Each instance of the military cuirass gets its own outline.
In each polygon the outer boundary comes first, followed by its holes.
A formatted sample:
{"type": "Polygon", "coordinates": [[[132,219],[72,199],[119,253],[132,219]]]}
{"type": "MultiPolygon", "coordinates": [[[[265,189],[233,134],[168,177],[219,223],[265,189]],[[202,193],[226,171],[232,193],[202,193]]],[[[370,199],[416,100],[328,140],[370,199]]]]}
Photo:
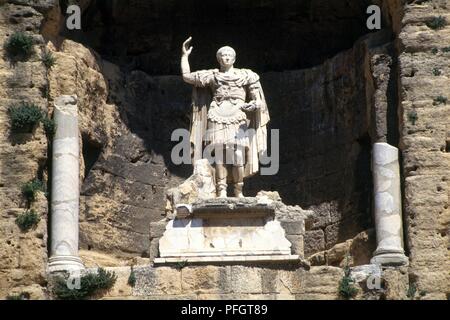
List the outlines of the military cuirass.
{"type": "Polygon", "coordinates": [[[230,76],[218,74],[215,79],[215,84],[213,87],[213,99],[208,112],[208,120],[220,123],[239,123],[246,119],[246,114],[241,109],[242,105],[245,104],[246,94],[245,88],[239,83],[239,78],[234,78],[230,76]]]}

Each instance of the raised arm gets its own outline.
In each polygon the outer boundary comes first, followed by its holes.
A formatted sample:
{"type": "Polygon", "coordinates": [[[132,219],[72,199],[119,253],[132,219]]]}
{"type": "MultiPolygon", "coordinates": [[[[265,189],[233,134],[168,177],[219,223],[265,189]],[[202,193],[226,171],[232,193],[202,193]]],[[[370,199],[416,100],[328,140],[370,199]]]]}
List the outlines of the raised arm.
{"type": "Polygon", "coordinates": [[[194,84],[195,83],[195,79],[193,73],[191,73],[189,62],[188,58],[191,53],[193,49],[194,48],[189,46],[192,39],[192,37],[190,37],[183,43],[182,47],[181,66],[181,73],[184,81],[190,84],[194,84]]]}

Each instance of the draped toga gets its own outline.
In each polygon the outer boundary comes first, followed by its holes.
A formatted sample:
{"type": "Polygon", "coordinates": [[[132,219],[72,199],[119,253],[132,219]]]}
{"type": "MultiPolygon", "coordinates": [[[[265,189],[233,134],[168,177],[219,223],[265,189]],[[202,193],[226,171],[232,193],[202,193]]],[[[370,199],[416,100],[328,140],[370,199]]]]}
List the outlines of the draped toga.
{"type": "Polygon", "coordinates": [[[242,147],[245,151],[246,158],[244,176],[254,175],[259,169],[259,156],[267,150],[267,131],[266,126],[270,119],[263,91],[257,74],[247,69],[235,69],[228,73],[222,73],[217,69],[211,69],[193,72],[194,78],[194,87],[192,101],[193,110],[192,115],[190,138],[193,149],[193,161],[203,158],[203,151],[206,145],[210,144],[242,147]],[[259,97],[259,107],[253,111],[244,112],[241,107],[250,101],[255,97],[259,97]]]}

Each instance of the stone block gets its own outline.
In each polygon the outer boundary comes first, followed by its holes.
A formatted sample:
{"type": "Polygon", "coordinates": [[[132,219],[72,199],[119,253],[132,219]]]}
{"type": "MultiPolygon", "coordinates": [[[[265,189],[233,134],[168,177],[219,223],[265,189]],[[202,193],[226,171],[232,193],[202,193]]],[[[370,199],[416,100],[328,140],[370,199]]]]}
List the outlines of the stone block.
{"type": "Polygon", "coordinates": [[[306,209],[313,211],[314,214],[311,218],[309,224],[308,222],[308,227],[311,229],[316,229],[326,227],[330,222],[330,203],[326,202],[319,205],[311,206],[306,209]]]}
{"type": "Polygon", "coordinates": [[[306,257],[307,257],[317,252],[322,251],[325,249],[325,238],[323,230],[315,230],[311,231],[307,231],[305,234],[304,241],[304,253],[306,257]]]}
{"type": "Polygon", "coordinates": [[[112,268],[104,268],[108,271],[112,271],[116,274],[117,278],[117,279],[113,287],[107,292],[105,296],[108,297],[118,297],[131,296],[132,294],[132,287],[128,284],[128,280],[131,272],[131,268],[129,267],[116,267],[112,268]]]}
{"type": "Polygon", "coordinates": [[[237,293],[249,293],[258,294],[262,292],[262,275],[259,268],[243,266],[231,266],[231,288],[232,292],[237,293]]]}
{"type": "Polygon", "coordinates": [[[304,278],[307,274],[306,270],[300,269],[295,270],[280,270],[278,273],[277,292],[281,294],[295,294],[304,292],[304,278]]]}
{"type": "Polygon", "coordinates": [[[292,245],[291,247],[291,251],[293,255],[299,255],[302,259],[304,256],[304,236],[302,235],[287,235],[286,238],[290,241],[292,245]]]}
{"type": "Polygon", "coordinates": [[[288,221],[284,220],[286,221],[280,221],[282,227],[285,231],[286,235],[303,235],[305,232],[305,224],[303,220],[299,221],[288,221]]]}
{"type": "Polygon", "coordinates": [[[325,253],[324,251],[313,254],[308,259],[309,263],[310,261],[311,266],[318,266],[325,265],[326,263],[325,253]]]}
{"type": "Polygon", "coordinates": [[[155,258],[159,257],[159,239],[161,238],[154,238],[150,240],[149,253],[149,257],[151,262],[153,262],[155,258]]]}
{"type": "Polygon", "coordinates": [[[328,297],[325,299],[336,299],[338,296],[338,288],[339,282],[342,278],[343,274],[343,269],[335,267],[325,266],[320,266],[316,267],[312,267],[308,272],[304,278],[303,285],[305,294],[323,295],[328,297]]]}
{"type": "Polygon", "coordinates": [[[177,269],[169,267],[157,267],[157,268],[147,266],[143,267],[135,267],[134,270],[136,278],[136,283],[133,289],[133,295],[139,296],[158,295],[170,295],[181,294],[181,271],[177,269]]]}
{"type": "Polygon", "coordinates": [[[230,292],[231,268],[230,266],[221,267],[217,266],[189,266],[182,269],[182,289],[183,293],[210,294],[224,294],[230,292]]]}
{"type": "Polygon", "coordinates": [[[264,294],[271,293],[277,293],[279,292],[278,283],[278,270],[274,269],[267,268],[263,268],[262,270],[261,268],[262,282],[262,291],[264,294]]]}

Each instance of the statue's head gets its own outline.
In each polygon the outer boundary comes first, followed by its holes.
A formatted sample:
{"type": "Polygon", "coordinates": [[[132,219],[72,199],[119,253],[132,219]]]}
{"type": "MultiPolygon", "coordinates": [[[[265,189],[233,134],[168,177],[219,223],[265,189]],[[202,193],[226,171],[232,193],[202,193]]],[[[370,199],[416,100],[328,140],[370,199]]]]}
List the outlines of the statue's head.
{"type": "Polygon", "coordinates": [[[221,66],[225,67],[225,66],[229,67],[233,65],[236,59],[236,53],[234,49],[228,46],[225,46],[220,48],[217,52],[216,56],[218,61],[221,66]]]}

